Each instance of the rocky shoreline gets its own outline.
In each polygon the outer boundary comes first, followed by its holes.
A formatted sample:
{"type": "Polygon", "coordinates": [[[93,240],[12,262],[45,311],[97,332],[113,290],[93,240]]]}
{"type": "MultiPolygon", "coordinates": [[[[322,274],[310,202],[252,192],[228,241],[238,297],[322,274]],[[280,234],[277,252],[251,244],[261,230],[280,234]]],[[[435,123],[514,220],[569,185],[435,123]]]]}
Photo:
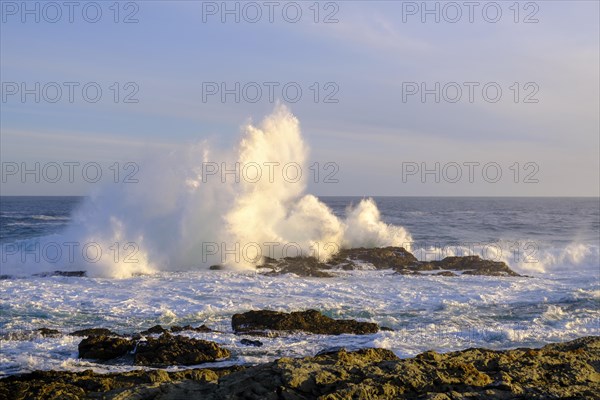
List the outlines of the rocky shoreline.
{"type": "Polygon", "coordinates": [[[351,352],[344,349],[338,349],[303,358],[282,358],[269,363],[253,366],[237,366],[225,368],[196,369],[168,372],[162,369],[100,374],[91,371],[77,372],[37,371],[0,380],[0,398],[23,399],[264,399],[400,399],[418,398],[442,400],[453,399],[548,399],[552,398],[595,399],[600,391],[600,336],[590,336],[563,343],[549,344],[539,349],[521,348],[512,350],[498,351],[476,348],[442,354],[430,351],[408,359],[398,359],[389,349],[369,348],[351,352]]]}
{"type": "MultiPolygon", "coordinates": [[[[592,398],[600,391],[600,337],[588,337],[561,344],[548,345],[540,349],[521,349],[502,351],[471,349],[444,354],[429,351],[409,359],[399,359],[389,349],[369,348],[353,351],[343,348],[326,349],[310,357],[280,359],[260,365],[237,365],[221,368],[198,368],[204,363],[236,359],[224,345],[187,336],[196,333],[221,333],[205,325],[164,327],[157,325],[137,333],[123,334],[104,328],[89,328],[68,333],[46,328],[6,335],[4,339],[17,340],[68,335],[82,338],[78,346],[79,357],[101,364],[146,368],[127,372],[102,374],[88,370],[83,372],[37,371],[0,379],[0,398],[29,399],[188,399],[290,399],[417,398],[438,399],[495,398],[499,399],[592,398]],[[177,371],[165,369],[171,366],[192,368],[177,371]]],[[[293,274],[311,277],[332,277],[344,271],[369,269],[390,270],[403,275],[436,275],[440,276],[481,275],[500,277],[520,277],[503,262],[484,260],[477,256],[447,257],[438,261],[420,261],[403,247],[341,250],[325,264],[314,258],[299,257],[266,260],[257,272],[267,275],[293,274]]],[[[231,329],[243,346],[261,347],[265,337],[291,336],[297,333],[327,335],[368,335],[391,329],[371,322],[333,319],[313,309],[288,313],[269,310],[253,310],[231,316],[231,329]]],[[[68,272],[67,276],[85,276],[68,272]]]]}

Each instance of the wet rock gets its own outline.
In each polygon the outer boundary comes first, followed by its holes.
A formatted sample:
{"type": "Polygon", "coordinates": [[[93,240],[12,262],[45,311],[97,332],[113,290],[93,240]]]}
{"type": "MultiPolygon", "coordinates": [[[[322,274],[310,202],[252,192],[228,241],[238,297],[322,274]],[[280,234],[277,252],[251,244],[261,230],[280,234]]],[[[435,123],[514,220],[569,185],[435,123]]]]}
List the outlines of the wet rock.
{"type": "Polygon", "coordinates": [[[398,274],[409,275],[422,275],[455,276],[459,273],[467,275],[512,276],[521,276],[509,268],[507,264],[499,261],[485,260],[477,256],[447,257],[442,260],[432,261],[419,261],[413,254],[401,247],[386,247],[382,248],[365,248],[343,249],[336,254],[326,263],[318,261],[315,257],[289,257],[277,260],[267,257],[259,268],[269,270],[265,275],[277,275],[291,273],[301,276],[312,277],[334,277],[336,269],[347,270],[361,270],[367,267],[380,270],[385,269],[394,269],[398,274]]]}
{"type": "Polygon", "coordinates": [[[198,327],[193,327],[189,325],[186,325],[182,327],[180,326],[172,326],[169,330],[174,333],[185,331],[192,331],[204,333],[213,332],[213,330],[209,328],[205,325],[204,324],[198,327]]]}
{"type": "Polygon", "coordinates": [[[270,330],[281,331],[300,331],[318,334],[328,334],[337,335],[346,333],[353,334],[369,334],[378,332],[379,328],[376,323],[364,322],[359,322],[355,320],[336,320],[328,317],[315,310],[288,313],[266,310],[252,311],[241,314],[234,314],[232,318],[232,328],[237,333],[249,333],[257,331],[266,331],[270,330]]]}
{"type": "Polygon", "coordinates": [[[330,267],[320,262],[315,257],[285,257],[287,258],[279,259],[266,258],[260,268],[268,268],[272,270],[265,275],[275,275],[288,274],[290,273],[306,277],[320,277],[324,278],[329,277],[333,277],[334,275],[322,270],[330,267]]]}
{"type": "Polygon", "coordinates": [[[35,332],[45,337],[55,337],[60,335],[61,334],[60,331],[53,329],[51,329],[44,327],[36,330],[35,332]]]}
{"type": "Polygon", "coordinates": [[[202,340],[194,339],[182,336],[174,336],[164,332],[159,338],[150,338],[145,341],[139,342],[136,351],[134,364],[138,365],[153,366],[184,365],[194,365],[219,359],[230,357],[230,352],[213,342],[202,340]]]}
{"type": "Polygon", "coordinates": [[[104,336],[91,336],[79,342],[78,349],[80,358],[93,359],[105,361],[117,358],[124,355],[133,350],[135,346],[135,342],[131,340],[123,338],[104,336]]]}
{"type": "Polygon", "coordinates": [[[85,277],[86,275],[86,271],[65,271],[55,270],[57,271],[38,273],[34,274],[31,276],[42,277],[62,276],[67,277],[85,277]]]}
{"type": "Polygon", "coordinates": [[[108,329],[104,328],[87,328],[89,329],[85,329],[79,330],[69,333],[69,335],[74,336],[86,336],[84,337],[93,336],[122,336],[108,329]]]}
{"type": "Polygon", "coordinates": [[[386,247],[382,248],[365,248],[343,249],[327,263],[334,266],[343,265],[347,266],[349,265],[356,269],[355,263],[367,263],[371,264],[377,269],[397,269],[414,265],[419,263],[415,256],[402,247],[386,247]]]}
{"type": "Polygon", "coordinates": [[[466,275],[477,275],[500,276],[520,276],[519,274],[511,270],[504,262],[485,260],[477,256],[465,256],[461,257],[447,257],[440,261],[433,261],[432,264],[446,270],[461,271],[466,275]]]}
{"type": "Polygon", "coordinates": [[[160,334],[167,332],[167,330],[160,325],[156,325],[144,331],[140,332],[141,335],[160,334]]]}
{"type": "Polygon", "coordinates": [[[243,339],[239,342],[243,345],[247,346],[262,347],[263,345],[262,341],[257,340],[243,339]]]}
{"type": "Polygon", "coordinates": [[[433,274],[436,276],[457,276],[456,274],[450,271],[443,271],[433,274]]]}

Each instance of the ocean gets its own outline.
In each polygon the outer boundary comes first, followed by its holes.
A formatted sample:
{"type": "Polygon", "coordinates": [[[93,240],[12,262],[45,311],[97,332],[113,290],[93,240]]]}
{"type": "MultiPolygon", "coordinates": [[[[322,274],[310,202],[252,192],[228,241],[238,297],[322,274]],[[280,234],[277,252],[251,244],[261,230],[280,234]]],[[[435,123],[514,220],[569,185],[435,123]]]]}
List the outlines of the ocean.
{"type": "MultiPolygon", "coordinates": [[[[89,201],[82,197],[2,197],[0,205],[0,240],[3,250],[0,290],[0,376],[41,369],[119,371],[141,368],[116,364],[99,364],[78,358],[77,345],[81,339],[65,333],[84,328],[101,327],[129,335],[156,325],[206,325],[221,332],[202,333],[188,332],[190,336],[214,341],[232,351],[232,359],[207,365],[212,366],[266,362],[281,357],[309,356],[328,348],[342,346],[348,348],[381,347],[393,350],[399,357],[408,357],[430,349],[444,352],[476,347],[499,349],[532,346],[600,334],[600,203],[598,198],[534,198],[374,197],[382,223],[403,227],[411,236],[406,244],[418,259],[438,259],[448,255],[478,254],[484,258],[502,260],[525,277],[455,276],[407,276],[384,270],[338,271],[335,278],[309,278],[292,275],[265,276],[248,269],[207,270],[206,263],[170,264],[168,268],[126,275],[104,276],[91,270],[87,277],[47,276],[39,273],[61,268],[52,264],[53,257],[33,251],[17,254],[23,258],[16,267],[10,256],[20,243],[61,243],[89,201]],[[300,334],[262,339],[264,347],[244,347],[229,325],[233,314],[254,309],[297,311],[311,308],[334,318],[351,318],[373,322],[394,329],[369,335],[345,335],[333,336],[300,334]],[[42,327],[57,329],[66,335],[45,338],[34,331],[42,327]]],[[[360,197],[321,197],[323,201],[339,219],[348,214],[348,207],[362,203],[360,197]]]]}

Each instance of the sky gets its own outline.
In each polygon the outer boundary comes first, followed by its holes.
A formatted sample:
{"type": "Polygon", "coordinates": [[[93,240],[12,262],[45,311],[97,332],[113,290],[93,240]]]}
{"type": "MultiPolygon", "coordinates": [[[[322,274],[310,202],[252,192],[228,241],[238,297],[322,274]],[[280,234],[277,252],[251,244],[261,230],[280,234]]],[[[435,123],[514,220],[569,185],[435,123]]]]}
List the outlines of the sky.
{"type": "Polygon", "coordinates": [[[100,167],[105,179],[120,170],[119,179],[156,155],[205,141],[220,148],[232,148],[240,139],[242,124],[260,120],[274,109],[276,101],[286,105],[298,117],[306,143],[310,148],[310,165],[336,165],[334,182],[309,180],[308,191],[316,195],[447,196],[600,196],[600,62],[599,1],[473,2],[348,1],[246,2],[157,1],[27,2],[1,0],[0,67],[2,90],[0,123],[1,195],[86,195],[97,183],[81,177],[84,166],[100,167]],[[22,175],[22,169],[35,170],[38,163],[41,177],[37,183],[35,173],[22,175]],[[72,165],[73,181],[65,177],[72,165]],[[62,175],[55,180],[58,164],[62,175]]]}

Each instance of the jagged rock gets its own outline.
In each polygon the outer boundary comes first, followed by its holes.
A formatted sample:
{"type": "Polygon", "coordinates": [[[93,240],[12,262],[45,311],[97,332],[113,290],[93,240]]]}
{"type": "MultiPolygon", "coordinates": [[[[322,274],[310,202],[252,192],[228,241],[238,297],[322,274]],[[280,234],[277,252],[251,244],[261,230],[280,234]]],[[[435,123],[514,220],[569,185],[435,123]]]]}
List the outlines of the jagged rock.
{"type": "Polygon", "coordinates": [[[447,257],[440,261],[434,261],[430,263],[442,269],[457,271],[463,271],[463,274],[468,275],[508,276],[521,276],[510,269],[504,262],[485,260],[477,256],[464,256],[462,257],[447,257]]]}
{"type": "Polygon", "coordinates": [[[372,264],[377,269],[396,269],[414,265],[419,263],[415,256],[402,247],[385,247],[383,248],[363,248],[343,249],[330,260],[328,264],[334,266],[352,266],[351,270],[356,268],[355,262],[372,264]]]}
{"type": "Polygon", "coordinates": [[[128,339],[115,337],[103,336],[91,336],[79,342],[78,349],[80,358],[95,359],[105,361],[113,359],[124,355],[134,349],[135,345],[134,341],[128,339]]]}
{"type": "Polygon", "coordinates": [[[60,331],[54,329],[50,329],[45,327],[41,328],[40,328],[35,331],[36,332],[43,336],[48,337],[48,336],[51,337],[59,336],[60,335],[60,331]]]}
{"type": "Polygon", "coordinates": [[[36,371],[27,374],[10,376],[0,380],[0,398],[20,400],[29,399],[58,399],[109,398],[119,397],[119,392],[127,392],[122,398],[146,398],[143,393],[150,395],[157,385],[178,382],[195,383],[204,382],[216,383],[219,377],[234,371],[240,370],[244,367],[236,366],[220,369],[193,369],[171,372],[160,370],[139,370],[117,373],[101,374],[88,370],[82,372],[36,371]],[[103,394],[100,396],[93,396],[93,394],[103,394]],[[139,393],[142,397],[136,397],[139,393]]]}
{"type": "Polygon", "coordinates": [[[384,399],[540,399],[568,398],[572,399],[595,400],[600,390],[600,336],[593,336],[558,344],[551,344],[538,349],[519,348],[514,350],[496,351],[475,348],[443,354],[429,351],[408,359],[398,359],[391,351],[383,349],[364,349],[352,352],[342,349],[331,349],[317,356],[297,359],[286,358],[253,367],[231,367],[224,369],[198,369],[172,372],[160,371],[133,371],[115,374],[96,374],[91,371],[75,372],[39,371],[0,379],[0,398],[23,399],[71,398],[142,399],[164,400],[169,399],[261,399],[268,400],[291,399],[354,399],[361,398],[384,399]]]}
{"type": "Polygon", "coordinates": [[[243,339],[239,342],[243,345],[247,346],[262,347],[263,345],[262,341],[257,340],[243,339]]]}
{"type": "Polygon", "coordinates": [[[174,333],[184,331],[192,331],[204,333],[211,332],[213,332],[213,330],[209,328],[205,325],[204,324],[196,328],[195,326],[195,328],[189,325],[186,325],[182,327],[180,326],[173,326],[169,329],[174,333]]]}
{"type": "Polygon", "coordinates": [[[74,336],[87,336],[85,337],[92,336],[122,336],[108,329],[104,328],[89,328],[87,329],[79,330],[69,333],[69,335],[74,336]]]}
{"type": "Polygon", "coordinates": [[[318,334],[331,334],[336,335],[345,333],[356,334],[369,334],[378,332],[379,328],[376,323],[364,322],[359,322],[355,320],[336,320],[328,317],[315,310],[288,313],[266,310],[252,311],[241,314],[234,314],[232,318],[232,328],[237,333],[250,333],[258,331],[272,330],[281,331],[300,331],[318,334]]]}
{"type": "Polygon", "coordinates": [[[161,334],[167,332],[167,330],[160,325],[156,325],[144,331],[140,332],[141,335],[157,334],[161,334]]]}
{"type": "Polygon", "coordinates": [[[166,332],[158,338],[150,338],[145,341],[139,342],[136,351],[134,364],[138,365],[155,366],[182,365],[193,365],[230,357],[230,352],[213,342],[202,340],[194,339],[182,336],[173,336],[166,332]]]}
{"type": "Polygon", "coordinates": [[[166,331],[158,338],[150,338],[138,342],[134,340],[116,337],[102,336],[91,336],[81,341],[79,345],[79,357],[107,361],[124,356],[135,350],[133,361],[135,365],[159,366],[176,365],[192,365],[229,357],[229,351],[220,347],[216,343],[207,341],[194,339],[182,336],[173,336],[166,331]]]}
{"type": "Polygon", "coordinates": [[[458,272],[467,275],[509,276],[521,276],[508,267],[504,262],[498,261],[485,260],[477,256],[449,257],[436,261],[420,261],[408,251],[401,247],[385,247],[383,248],[365,248],[343,249],[325,263],[319,261],[313,257],[290,257],[279,259],[266,258],[259,268],[270,269],[265,275],[277,275],[291,273],[301,276],[314,277],[332,277],[336,275],[331,271],[335,269],[350,270],[364,269],[366,264],[375,269],[393,269],[399,274],[412,275],[456,276],[458,272]]]}
{"type": "Polygon", "coordinates": [[[278,275],[292,273],[300,276],[313,277],[333,277],[334,275],[324,271],[328,266],[320,262],[315,257],[285,257],[287,258],[279,259],[266,258],[260,267],[273,269],[271,271],[266,273],[266,275],[278,275]]]}

